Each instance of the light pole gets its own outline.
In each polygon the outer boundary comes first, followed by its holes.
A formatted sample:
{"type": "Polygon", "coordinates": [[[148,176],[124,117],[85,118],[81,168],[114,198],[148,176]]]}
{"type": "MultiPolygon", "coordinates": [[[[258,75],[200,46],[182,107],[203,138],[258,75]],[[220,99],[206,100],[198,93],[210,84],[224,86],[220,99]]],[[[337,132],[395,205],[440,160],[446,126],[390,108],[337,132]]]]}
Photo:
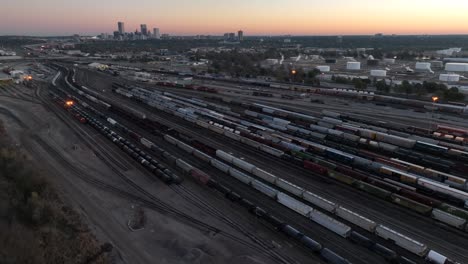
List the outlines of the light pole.
{"type": "Polygon", "coordinates": [[[439,99],[439,97],[435,96],[434,96],[431,98],[433,103],[432,104],[432,110],[431,117],[429,123],[429,133],[431,133],[433,119],[434,117],[435,104],[439,99]]]}

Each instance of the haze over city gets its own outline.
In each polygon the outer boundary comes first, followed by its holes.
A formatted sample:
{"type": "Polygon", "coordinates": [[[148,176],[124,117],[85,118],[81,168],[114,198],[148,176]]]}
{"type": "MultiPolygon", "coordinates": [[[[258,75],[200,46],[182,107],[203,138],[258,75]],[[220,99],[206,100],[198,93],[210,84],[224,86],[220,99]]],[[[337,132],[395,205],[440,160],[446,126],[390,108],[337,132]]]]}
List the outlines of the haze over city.
{"type": "Polygon", "coordinates": [[[114,30],[116,21],[125,21],[127,30],[134,31],[142,23],[159,27],[164,32],[176,35],[217,34],[242,28],[251,35],[278,35],[282,34],[303,35],[334,35],[373,34],[377,32],[388,34],[467,34],[466,13],[468,9],[468,1],[460,0],[414,0],[410,1],[400,0],[356,0],[352,1],[342,0],[317,1],[303,0],[248,0],[228,1],[206,0],[195,1],[187,0],[160,1],[144,0],[134,1],[114,0],[94,1],[90,0],[74,1],[48,0],[38,1],[17,0],[3,2],[0,11],[0,35],[65,35],[74,34],[93,35],[114,30]]]}

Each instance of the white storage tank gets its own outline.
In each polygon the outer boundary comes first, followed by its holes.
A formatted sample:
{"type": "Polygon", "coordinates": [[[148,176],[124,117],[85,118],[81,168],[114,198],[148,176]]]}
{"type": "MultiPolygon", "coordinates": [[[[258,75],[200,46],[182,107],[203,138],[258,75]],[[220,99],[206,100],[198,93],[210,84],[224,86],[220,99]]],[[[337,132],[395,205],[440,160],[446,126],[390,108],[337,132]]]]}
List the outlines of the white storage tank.
{"type": "Polygon", "coordinates": [[[440,74],[439,79],[440,81],[447,82],[459,82],[460,80],[460,75],[456,74],[440,74]]]}
{"type": "Polygon", "coordinates": [[[370,73],[371,76],[376,77],[386,77],[387,71],[385,70],[371,70],[370,73]]]}
{"type": "Polygon", "coordinates": [[[393,58],[384,58],[383,61],[385,64],[394,64],[395,63],[395,59],[393,58]]]}
{"type": "Polygon", "coordinates": [[[359,62],[347,62],[347,70],[360,70],[361,66],[361,63],[359,62]]]}
{"type": "Polygon", "coordinates": [[[454,72],[464,72],[468,71],[468,63],[447,63],[445,66],[445,70],[447,71],[454,72]]]}
{"type": "Polygon", "coordinates": [[[316,66],[316,69],[320,70],[322,72],[329,72],[330,70],[330,66],[324,65],[320,65],[322,66],[316,66]]]}
{"type": "Polygon", "coordinates": [[[430,70],[431,66],[431,63],[427,62],[416,62],[415,69],[418,70],[430,70]]]}

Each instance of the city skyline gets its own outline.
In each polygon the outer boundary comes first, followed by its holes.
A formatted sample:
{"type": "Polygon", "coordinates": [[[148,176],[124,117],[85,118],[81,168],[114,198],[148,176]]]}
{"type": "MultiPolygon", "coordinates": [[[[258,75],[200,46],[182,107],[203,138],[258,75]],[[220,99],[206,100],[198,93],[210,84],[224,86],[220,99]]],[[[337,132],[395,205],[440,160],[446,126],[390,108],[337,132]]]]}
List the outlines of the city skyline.
{"type": "Polygon", "coordinates": [[[89,0],[83,0],[78,3],[55,0],[46,0],[31,3],[26,0],[18,0],[13,2],[3,4],[0,13],[0,35],[34,35],[45,36],[78,34],[85,35],[94,35],[113,32],[117,21],[125,22],[125,31],[130,32],[140,29],[140,24],[147,24],[149,29],[157,26],[162,32],[174,35],[221,35],[225,32],[243,30],[251,35],[368,35],[380,32],[387,34],[468,34],[465,15],[468,8],[468,1],[456,0],[447,0],[443,2],[437,0],[391,1],[377,0],[373,1],[365,0],[348,1],[340,0],[331,0],[326,3],[312,3],[306,0],[297,0],[293,1],[279,0],[272,1],[260,0],[250,1],[240,0],[234,5],[224,2],[209,0],[202,0],[195,3],[185,0],[179,0],[159,2],[144,0],[135,1],[130,3],[122,0],[97,2],[89,0]],[[18,16],[19,12],[25,15],[18,16]]]}

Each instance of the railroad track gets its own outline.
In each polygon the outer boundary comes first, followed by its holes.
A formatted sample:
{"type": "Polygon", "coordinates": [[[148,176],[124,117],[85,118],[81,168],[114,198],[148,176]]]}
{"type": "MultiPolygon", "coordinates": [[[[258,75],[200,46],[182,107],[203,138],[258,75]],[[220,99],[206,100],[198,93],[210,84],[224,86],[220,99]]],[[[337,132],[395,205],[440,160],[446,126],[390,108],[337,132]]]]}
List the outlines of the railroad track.
{"type": "MultiPolygon", "coordinates": [[[[285,218],[285,215],[281,214],[282,218],[291,222],[288,223],[296,223],[296,227],[301,226],[302,230],[306,230],[310,233],[315,235],[320,231],[324,237],[334,237],[332,238],[327,238],[326,244],[333,245],[333,248],[338,248],[344,253],[351,257],[357,259],[358,263],[362,262],[369,263],[374,263],[375,259],[370,261],[364,260],[364,258],[357,258],[355,255],[356,252],[345,248],[342,244],[334,240],[338,239],[333,234],[329,234],[324,230],[318,231],[310,226],[314,224],[296,216],[294,220],[290,217],[285,218]],[[297,225],[298,220],[301,224],[297,225]]],[[[210,207],[205,204],[202,201],[200,205],[200,199],[189,194],[186,199],[198,206],[202,206],[205,208],[210,207]]],[[[140,128],[133,124],[128,124],[132,122],[128,120],[123,124],[135,131],[139,131],[141,133],[140,128]]],[[[148,136],[149,133],[143,132],[144,133],[140,134],[149,139],[153,140],[157,137],[159,138],[160,136],[148,136]]],[[[258,193],[252,194],[255,192],[252,190],[248,193],[253,197],[258,197],[258,193]]],[[[239,185],[238,182],[233,184],[232,181],[228,181],[230,186],[239,185]]],[[[117,120],[122,119],[120,117],[111,116],[117,120]]],[[[283,210],[283,213],[289,214],[292,212],[287,212],[287,210],[283,210]]],[[[211,166],[204,164],[201,165],[204,166],[211,167],[211,166]]],[[[189,157],[184,157],[185,160],[190,159],[189,157]]],[[[186,196],[179,192],[181,196],[186,196]]],[[[245,188],[245,186],[241,186],[240,188],[245,188]]],[[[215,169],[211,168],[211,172],[215,169]]],[[[217,172],[218,174],[222,174],[221,172],[217,172]]],[[[226,180],[222,180],[222,182],[226,182],[226,180]]],[[[241,191],[246,192],[245,189],[241,191]]],[[[222,178],[221,175],[218,179],[222,178]]],[[[361,248],[358,249],[361,250],[361,248]]]]}
{"type": "MultiPolygon", "coordinates": [[[[251,239],[258,246],[254,247],[259,250],[259,251],[280,263],[296,263],[292,260],[288,260],[288,256],[282,256],[280,253],[272,251],[271,246],[268,246],[267,242],[264,242],[263,239],[259,238],[254,235],[249,231],[245,229],[234,221],[228,218],[221,213],[220,211],[212,213],[217,213],[214,215],[220,217],[222,216],[221,220],[231,226],[236,230],[242,233],[251,239]]],[[[129,185],[136,189],[136,190],[150,199],[158,202],[159,203],[164,203],[156,197],[139,186],[113,166],[113,163],[105,159],[100,156],[98,156],[102,161],[112,169],[115,174],[121,178],[129,185]]],[[[93,146],[99,148],[100,144],[91,144],[89,145],[93,150],[93,146]]],[[[66,122],[67,117],[63,118],[58,117],[63,120],[62,121],[66,122]]],[[[39,97],[41,92],[38,92],[39,97]]],[[[96,143],[94,139],[91,140],[96,143]]],[[[75,128],[69,127],[75,130],[75,128]]],[[[53,110],[56,114],[58,113],[53,110]]],[[[40,99],[44,100],[43,98],[40,99]]],[[[82,130],[81,128],[78,129],[82,130]]]]}
{"type": "MultiPolygon", "coordinates": [[[[438,236],[429,235],[429,238],[427,232],[418,231],[409,225],[405,224],[401,221],[397,223],[393,221],[389,221],[385,218],[381,217],[374,213],[369,214],[368,210],[364,211],[364,215],[371,215],[375,220],[379,220],[382,224],[387,224],[398,227],[401,231],[405,231],[407,234],[419,239],[423,238],[423,241],[431,241],[429,243],[445,250],[454,256],[455,259],[465,259],[468,253],[459,253],[462,252],[466,252],[466,249],[462,247],[456,246],[456,250],[451,249],[444,243],[436,243],[433,241],[438,241],[438,236]]],[[[222,145],[217,142],[222,142],[226,143],[231,140],[212,132],[208,137],[206,134],[194,132],[192,128],[180,125],[186,121],[179,119],[182,122],[176,122],[173,117],[166,113],[158,111],[157,121],[158,121],[183,133],[192,137],[201,139],[205,143],[209,142],[212,147],[226,149],[226,144],[222,145]]],[[[316,175],[312,172],[297,168],[298,167],[276,157],[266,155],[262,155],[262,159],[268,160],[268,162],[262,162],[262,168],[268,168],[270,164],[281,164],[284,166],[310,174],[325,179],[325,177],[320,175],[316,175]]],[[[241,144],[236,144],[235,150],[239,150],[243,153],[248,153],[252,156],[258,155],[258,150],[252,148],[241,144]]],[[[346,205],[349,209],[359,209],[356,211],[362,211],[361,209],[342,199],[338,199],[342,205],[346,205]]],[[[444,228],[452,233],[465,238],[468,236],[465,233],[451,228],[444,228]]],[[[403,210],[415,219],[420,218],[420,215],[417,214],[408,210],[403,210]]],[[[302,186],[311,186],[311,184],[301,179],[299,180],[295,177],[296,182],[301,182],[302,186]]],[[[375,198],[363,193],[361,194],[370,200],[375,198]]],[[[437,224],[434,220],[426,219],[422,221],[428,221],[432,224],[437,224]]],[[[317,192],[317,188],[313,188],[316,193],[323,194],[323,189],[317,192]]],[[[340,183],[337,184],[341,185],[350,188],[350,187],[340,183]]],[[[387,206],[394,206],[391,204],[384,204],[387,206]]],[[[150,117],[156,117],[152,113],[150,117]]],[[[356,192],[353,188],[350,192],[356,192]]],[[[331,196],[328,192],[326,196],[331,196]]],[[[398,210],[402,210],[400,207],[398,210]]]]}
{"type": "MultiPolygon", "coordinates": [[[[195,136],[198,138],[204,138],[203,142],[214,142],[214,140],[210,138],[202,136],[201,137],[199,133],[198,135],[195,136]]],[[[195,133],[191,132],[191,129],[187,128],[188,129],[181,130],[186,132],[183,132],[189,135],[193,135],[195,133]]],[[[169,118],[166,116],[165,115],[164,119],[169,120],[173,120],[174,118],[175,117],[171,116],[169,118]]],[[[170,127],[176,127],[174,126],[178,124],[175,124],[176,122],[171,123],[170,127]]],[[[226,141],[226,140],[225,136],[223,139],[217,139],[220,140],[226,141]]],[[[255,150],[256,153],[253,154],[258,154],[258,151],[255,150]]],[[[275,163],[278,163],[278,160],[276,160],[275,163]]],[[[236,150],[238,146],[240,148],[238,144],[236,147],[236,150]]],[[[413,215],[416,217],[419,217],[415,215],[413,215]]],[[[311,174],[310,172],[307,173],[311,174]]],[[[372,198],[373,197],[369,198],[372,199],[372,198]]],[[[345,203],[340,203],[343,204],[345,203]]],[[[262,156],[264,156],[263,154],[262,156]]],[[[426,235],[425,237],[427,237],[426,235]]],[[[458,256],[460,256],[459,254],[458,256]]],[[[453,251],[452,252],[453,254],[453,251]]]]}
{"type": "Polygon", "coordinates": [[[178,211],[173,209],[173,207],[157,202],[146,199],[140,196],[117,187],[87,175],[87,173],[71,164],[66,158],[55,149],[43,140],[38,135],[33,135],[31,138],[59,163],[82,180],[93,186],[119,196],[129,201],[136,202],[150,209],[157,211],[166,215],[170,215],[186,221],[187,223],[191,224],[201,230],[208,232],[213,232],[223,236],[241,244],[251,247],[256,247],[256,245],[242,239],[203,222],[178,211]]]}

